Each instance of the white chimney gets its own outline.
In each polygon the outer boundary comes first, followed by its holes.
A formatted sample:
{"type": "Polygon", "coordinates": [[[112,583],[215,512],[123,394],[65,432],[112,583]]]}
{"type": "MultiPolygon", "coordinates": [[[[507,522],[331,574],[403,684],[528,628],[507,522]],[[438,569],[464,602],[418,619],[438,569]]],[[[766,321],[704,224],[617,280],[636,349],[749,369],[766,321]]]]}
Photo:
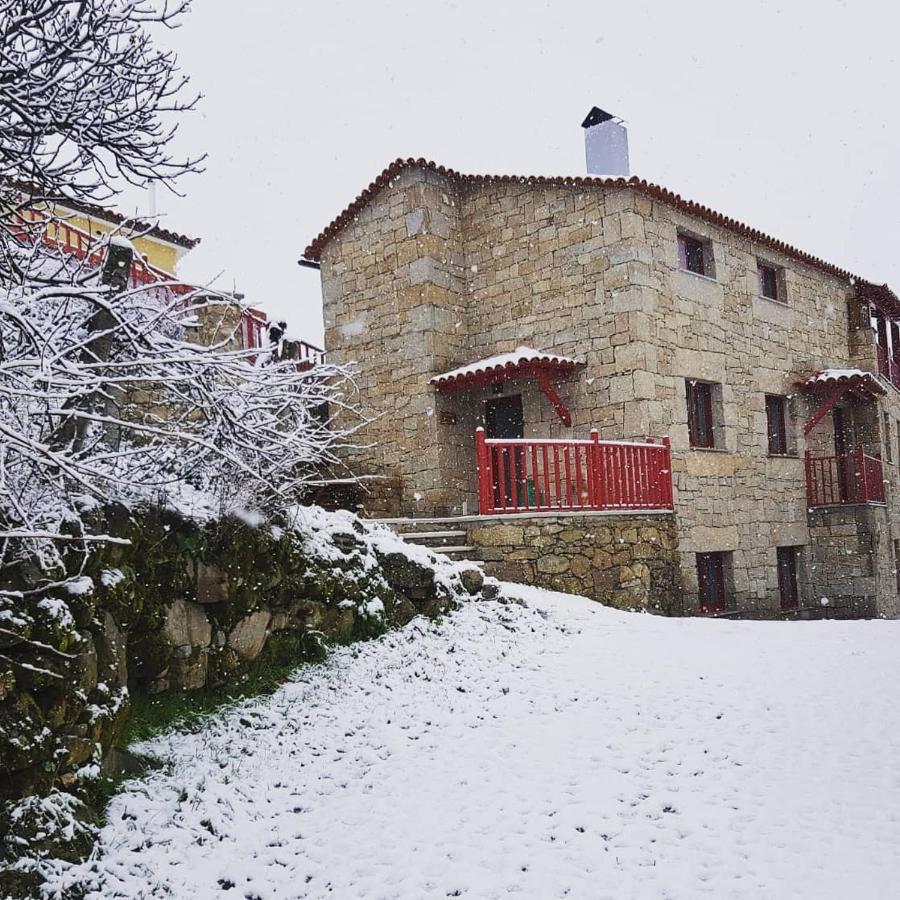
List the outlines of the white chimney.
{"type": "Polygon", "coordinates": [[[606,177],[628,177],[630,174],[627,130],[621,119],[595,106],[590,111],[581,126],[584,128],[586,167],[588,175],[606,177]]]}

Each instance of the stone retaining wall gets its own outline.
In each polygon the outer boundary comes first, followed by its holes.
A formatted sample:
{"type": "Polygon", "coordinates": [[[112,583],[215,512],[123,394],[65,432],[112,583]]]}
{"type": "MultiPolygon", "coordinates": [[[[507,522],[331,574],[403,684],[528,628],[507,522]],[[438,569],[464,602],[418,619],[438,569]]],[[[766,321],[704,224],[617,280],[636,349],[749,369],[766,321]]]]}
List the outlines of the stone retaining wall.
{"type": "Polygon", "coordinates": [[[468,524],[467,542],[475,548],[486,572],[501,579],[585,595],[610,606],[631,609],[636,608],[668,614],[682,613],[681,579],[675,518],[671,513],[653,514],[588,513],[580,514],[484,517],[468,524]]]}
{"type": "Polygon", "coordinates": [[[104,544],[87,557],[73,552],[67,566],[69,582],[54,578],[43,597],[44,574],[31,565],[21,565],[10,593],[0,598],[0,764],[0,802],[59,787],[75,790],[88,771],[102,764],[118,738],[130,695],[193,690],[235,682],[261,656],[289,664],[320,656],[325,645],[371,637],[422,614],[434,616],[452,607],[459,598],[481,592],[483,577],[476,567],[462,568],[409,547],[385,531],[379,535],[353,516],[336,514],[325,520],[320,532],[224,519],[200,526],[166,510],[146,510],[134,515],[115,508],[104,513],[97,531],[129,538],[130,545],[104,544]]]}

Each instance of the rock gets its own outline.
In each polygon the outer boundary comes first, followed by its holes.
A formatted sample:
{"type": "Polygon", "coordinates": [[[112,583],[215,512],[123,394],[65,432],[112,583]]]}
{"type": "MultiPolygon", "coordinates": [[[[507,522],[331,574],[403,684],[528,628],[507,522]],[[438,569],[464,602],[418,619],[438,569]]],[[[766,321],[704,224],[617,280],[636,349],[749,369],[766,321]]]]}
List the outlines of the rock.
{"type": "Polygon", "coordinates": [[[0,776],[0,796],[6,796],[6,773],[35,767],[44,762],[51,754],[55,744],[55,740],[50,729],[46,727],[43,714],[32,696],[25,692],[15,693],[0,706],[0,776]]]}
{"type": "Polygon", "coordinates": [[[87,694],[94,690],[98,682],[98,655],[91,633],[83,634],[84,648],[73,662],[73,677],[77,679],[79,688],[87,694]]]}
{"type": "Polygon", "coordinates": [[[239,621],[234,627],[229,635],[227,643],[243,662],[250,662],[257,657],[265,644],[267,630],[271,617],[269,611],[259,610],[239,621]]]}
{"type": "Polygon", "coordinates": [[[400,552],[394,552],[386,554],[379,555],[383,576],[391,587],[417,603],[431,600],[436,596],[435,574],[433,569],[416,562],[400,552]]]}
{"type": "Polygon", "coordinates": [[[174,646],[208,647],[212,639],[212,628],[201,605],[188,601],[178,599],[168,609],[164,632],[174,646]]]}
{"type": "Polygon", "coordinates": [[[481,591],[484,584],[484,576],[481,570],[473,567],[463,570],[460,574],[460,579],[465,590],[472,595],[477,594],[481,591]]]}
{"type": "MultiPolygon", "coordinates": [[[[591,561],[586,557],[581,555],[577,555],[572,557],[570,564],[570,568],[573,575],[580,577],[586,576],[590,572],[591,566],[591,561]]],[[[581,588],[580,583],[578,588],[581,588]]]]}
{"type": "Polygon", "coordinates": [[[272,613],[272,617],[269,626],[269,631],[273,633],[291,628],[293,623],[288,611],[280,610],[272,613]]]}
{"type": "Polygon", "coordinates": [[[569,561],[564,557],[554,554],[546,554],[538,559],[536,566],[539,572],[547,574],[561,574],[569,571],[569,561]]]}
{"type": "Polygon", "coordinates": [[[231,676],[241,665],[241,661],[236,652],[230,648],[226,647],[220,651],[213,654],[208,659],[207,684],[214,686],[218,686],[227,682],[231,676]]]}
{"type": "Polygon", "coordinates": [[[66,751],[65,768],[70,769],[78,768],[90,760],[94,750],[95,744],[90,738],[71,735],[63,738],[66,751]]]}
{"type": "Polygon", "coordinates": [[[483,599],[488,600],[493,600],[498,598],[501,592],[499,582],[495,579],[486,579],[481,594],[483,599]]]}
{"type": "Polygon", "coordinates": [[[217,567],[200,562],[197,566],[196,593],[196,601],[201,604],[227,602],[229,598],[229,584],[227,574],[217,567]]]}
{"type": "Polygon", "coordinates": [[[0,701],[11,695],[15,687],[15,676],[12,668],[0,670],[0,701]]]}
{"type": "Polygon", "coordinates": [[[100,627],[93,631],[94,643],[97,651],[98,671],[98,678],[112,688],[124,686],[127,682],[128,677],[127,660],[127,639],[125,633],[120,630],[111,614],[107,611],[103,613],[100,627]]]}
{"type": "Polygon", "coordinates": [[[474,528],[470,540],[477,545],[495,546],[504,545],[522,546],[524,539],[524,529],[520,526],[500,524],[474,528]]]}
{"type": "Polygon", "coordinates": [[[418,613],[418,611],[412,602],[402,595],[396,594],[390,598],[386,598],[385,603],[385,621],[394,627],[401,627],[413,619],[418,613]]]}
{"type": "Polygon", "coordinates": [[[173,657],[168,674],[169,689],[180,690],[196,690],[205,686],[207,681],[208,663],[208,655],[204,648],[194,648],[190,655],[173,657]]]}

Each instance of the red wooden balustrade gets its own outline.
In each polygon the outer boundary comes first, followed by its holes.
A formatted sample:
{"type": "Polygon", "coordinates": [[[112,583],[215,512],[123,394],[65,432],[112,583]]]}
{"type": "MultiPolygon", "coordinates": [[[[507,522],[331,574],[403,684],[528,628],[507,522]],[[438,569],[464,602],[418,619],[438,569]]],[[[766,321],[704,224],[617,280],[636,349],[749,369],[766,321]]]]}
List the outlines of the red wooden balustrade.
{"type": "MultiPolygon", "coordinates": [[[[95,238],[88,233],[61,220],[51,218],[47,213],[34,209],[23,208],[14,214],[13,232],[16,237],[24,242],[40,239],[43,244],[53,249],[59,250],[80,260],[86,260],[90,267],[99,267],[103,263],[105,235],[95,238]],[[37,229],[41,234],[35,235],[37,229]]],[[[170,275],[135,255],[130,269],[129,288],[136,288],[154,285],[171,294],[182,296],[193,291],[192,286],[175,282],[170,275]]]]}
{"type": "Polygon", "coordinates": [[[885,492],[882,459],[866,454],[861,447],[850,453],[828,456],[813,456],[808,450],[805,457],[808,507],[816,507],[849,504],[880,503],[885,501],[885,492]]]}
{"type": "Polygon", "coordinates": [[[486,438],[483,427],[476,430],[476,450],[479,491],[479,509],[481,514],[543,512],[566,510],[606,510],[673,509],[670,445],[667,437],[661,443],[600,441],[598,432],[594,429],[589,440],[510,440],[486,438]]]}

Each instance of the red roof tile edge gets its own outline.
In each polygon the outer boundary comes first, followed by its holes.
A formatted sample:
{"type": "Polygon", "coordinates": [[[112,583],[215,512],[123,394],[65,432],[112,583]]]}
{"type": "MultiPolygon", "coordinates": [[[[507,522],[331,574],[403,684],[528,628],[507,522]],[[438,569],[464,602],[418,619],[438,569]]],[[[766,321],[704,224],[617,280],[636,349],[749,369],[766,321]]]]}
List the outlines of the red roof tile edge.
{"type": "Polygon", "coordinates": [[[97,204],[76,200],[61,196],[44,195],[37,186],[26,183],[13,181],[9,183],[28,196],[29,201],[44,201],[58,204],[72,210],[118,225],[125,225],[134,232],[149,235],[190,250],[200,243],[200,238],[192,238],[140,219],[128,216],[97,204]]]}
{"type": "MultiPolygon", "coordinates": [[[[429,380],[429,384],[439,388],[468,382],[500,373],[515,374],[523,371],[532,372],[538,369],[544,369],[562,374],[567,374],[585,365],[576,361],[545,354],[534,357],[479,367],[476,362],[471,365],[471,370],[457,374],[447,373],[433,377],[429,380]]],[[[459,369],[469,369],[470,367],[464,366],[459,369]]]]}
{"type": "Polygon", "coordinates": [[[817,372],[804,381],[796,383],[796,387],[803,393],[818,393],[824,389],[847,385],[859,387],[874,395],[882,395],[887,393],[886,389],[874,374],[869,372],[862,372],[837,376],[830,376],[823,378],[824,372],[817,372]]]}
{"type": "Polygon", "coordinates": [[[405,169],[419,168],[434,172],[464,183],[514,183],[578,187],[630,187],[649,197],[669,204],[682,211],[728,229],[797,260],[855,284],[861,293],[876,292],[893,303],[897,303],[897,295],[886,285],[878,285],[837,266],[803,251],[734,219],[693,201],[687,200],[667,189],[635,176],[628,178],[607,178],[587,176],[549,176],[467,175],[425,159],[398,158],[383,170],[373,182],[356,197],[304,250],[302,258],[319,263],[324,246],[340,231],[385,187],[405,169]]]}

